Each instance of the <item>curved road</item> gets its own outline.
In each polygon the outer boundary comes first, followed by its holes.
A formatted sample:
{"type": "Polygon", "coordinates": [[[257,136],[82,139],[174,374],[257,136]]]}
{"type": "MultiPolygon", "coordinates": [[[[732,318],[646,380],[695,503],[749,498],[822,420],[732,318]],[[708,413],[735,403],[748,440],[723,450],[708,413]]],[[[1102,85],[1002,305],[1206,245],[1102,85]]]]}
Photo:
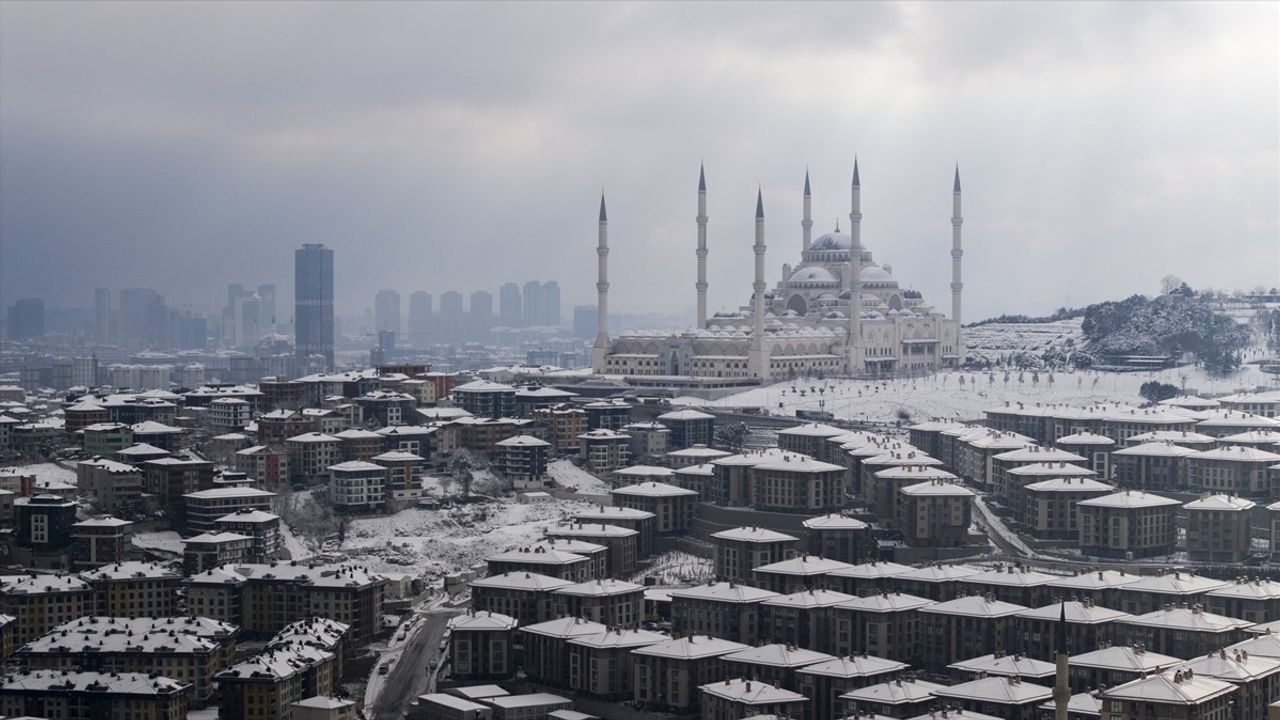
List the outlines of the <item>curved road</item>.
{"type": "Polygon", "coordinates": [[[444,661],[438,648],[450,618],[460,613],[456,610],[446,609],[433,609],[421,614],[422,621],[413,636],[408,640],[385,680],[384,688],[366,713],[371,720],[400,720],[408,708],[410,702],[422,694],[435,691],[435,672],[427,670],[429,663],[436,659],[444,661]]]}

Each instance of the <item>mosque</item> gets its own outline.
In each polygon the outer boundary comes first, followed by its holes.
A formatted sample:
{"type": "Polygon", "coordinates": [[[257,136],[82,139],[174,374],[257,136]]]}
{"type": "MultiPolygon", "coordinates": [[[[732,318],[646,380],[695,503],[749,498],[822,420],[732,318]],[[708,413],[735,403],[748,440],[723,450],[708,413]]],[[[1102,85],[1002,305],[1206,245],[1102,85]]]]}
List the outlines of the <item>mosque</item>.
{"type": "Polygon", "coordinates": [[[919,291],[902,287],[893,276],[891,265],[879,265],[861,242],[860,181],[856,158],[853,167],[848,233],[838,228],[813,240],[810,185],[807,171],[803,190],[802,249],[799,265],[783,264],[780,281],[772,288],[766,286],[763,194],[758,192],[755,219],[755,273],[750,304],[731,312],[719,312],[708,319],[706,305],[707,222],[705,173],[700,168],[698,188],[697,244],[697,327],[680,333],[630,333],[611,339],[608,332],[607,214],[603,195],[599,212],[597,333],[592,350],[592,367],[597,374],[623,376],[632,384],[719,387],[774,381],[799,376],[888,376],[957,366],[963,362],[965,351],[960,329],[961,305],[961,184],[957,167],[953,184],[951,318],[927,303],[919,291]]]}

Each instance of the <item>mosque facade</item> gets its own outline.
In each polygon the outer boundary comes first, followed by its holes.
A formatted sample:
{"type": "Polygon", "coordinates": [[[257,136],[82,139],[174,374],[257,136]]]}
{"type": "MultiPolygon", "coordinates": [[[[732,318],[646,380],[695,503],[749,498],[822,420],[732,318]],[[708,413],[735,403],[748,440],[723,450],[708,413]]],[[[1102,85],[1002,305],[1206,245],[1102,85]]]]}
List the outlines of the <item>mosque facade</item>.
{"type": "Polygon", "coordinates": [[[607,214],[603,195],[599,213],[597,334],[591,354],[595,373],[651,380],[667,379],[676,384],[774,381],[799,376],[881,376],[930,371],[962,364],[965,351],[961,329],[961,188],[958,167],[953,182],[951,317],[926,302],[921,293],[897,282],[889,265],[881,265],[861,242],[860,177],[855,159],[848,230],[835,229],[812,240],[811,195],[807,172],[804,184],[801,257],[798,265],[783,264],[780,279],[772,288],[764,282],[765,252],[763,196],[758,192],[755,222],[755,272],[750,303],[736,310],[707,316],[706,301],[707,224],[705,172],[699,171],[697,227],[697,320],[695,328],[679,333],[627,333],[611,339],[607,329],[608,272],[607,214]]]}

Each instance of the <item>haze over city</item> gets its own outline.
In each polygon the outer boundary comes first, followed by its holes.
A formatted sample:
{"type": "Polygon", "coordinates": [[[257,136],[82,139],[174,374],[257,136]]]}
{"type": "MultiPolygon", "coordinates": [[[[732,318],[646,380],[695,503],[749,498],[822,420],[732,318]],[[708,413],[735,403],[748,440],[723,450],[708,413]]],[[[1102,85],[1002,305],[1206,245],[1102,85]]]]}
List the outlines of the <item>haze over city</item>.
{"type": "Polygon", "coordinates": [[[220,307],[227,282],[278,283],[282,297],[292,297],[292,250],[306,241],[336,249],[335,288],[339,312],[362,312],[379,288],[465,292],[538,277],[559,280],[566,305],[593,301],[595,212],[603,186],[611,215],[614,311],[693,314],[695,188],[700,161],[708,173],[709,308],[734,309],[749,300],[754,192],[763,187],[770,281],[799,250],[801,189],[806,167],[813,182],[815,231],[828,233],[846,213],[854,154],[863,172],[863,243],[927,296],[942,298],[947,285],[951,175],[957,160],[965,180],[967,320],[1008,312],[1034,313],[1157,289],[1161,276],[1174,272],[1196,288],[1272,287],[1280,276],[1280,9],[1275,3],[984,4],[980,3],[411,4],[5,3],[0,11],[0,304],[39,295],[52,307],[92,306],[94,287],[156,287],[172,306],[220,307]]]}

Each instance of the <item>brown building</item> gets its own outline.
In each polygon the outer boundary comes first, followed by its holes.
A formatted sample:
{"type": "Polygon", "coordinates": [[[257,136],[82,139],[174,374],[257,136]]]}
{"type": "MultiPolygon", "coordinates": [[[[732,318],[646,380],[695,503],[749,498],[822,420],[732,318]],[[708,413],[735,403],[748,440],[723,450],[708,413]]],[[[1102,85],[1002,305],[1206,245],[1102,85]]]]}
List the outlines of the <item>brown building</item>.
{"type": "Polygon", "coordinates": [[[522,638],[524,647],[524,672],[530,681],[548,686],[567,688],[569,684],[570,660],[571,654],[569,640],[607,632],[608,628],[604,625],[579,618],[566,617],[521,627],[517,631],[522,638]]]}
{"type": "Polygon", "coordinates": [[[754,644],[760,640],[759,630],[761,613],[760,603],[778,594],[770,591],[730,582],[713,582],[670,591],[673,631],[683,634],[709,635],[747,644],[754,644]]]}
{"type": "Polygon", "coordinates": [[[907,544],[920,547],[958,547],[967,544],[975,494],[970,490],[954,482],[934,480],[907,486],[899,489],[897,515],[899,528],[907,544]]]}
{"type": "Polygon", "coordinates": [[[710,534],[715,556],[716,578],[723,581],[750,582],[754,568],[791,558],[797,553],[798,539],[790,535],[759,527],[739,527],[710,534]]]}
{"type": "Polygon", "coordinates": [[[1115,487],[1091,478],[1081,477],[1077,478],[1055,478],[1027,484],[1022,490],[1023,505],[1022,522],[1035,537],[1047,540],[1077,540],[1079,536],[1078,502],[1112,494],[1115,487]]]}
{"type": "Polygon", "coordinates": [[[448,625],[451,632],[449,648],[450,675],[462,682],[478,682],[504,680],[515,674],[515,660],[513,650],[513,638],[518,622],[515,618],[482,610],[451,618],[448,625]]]}
{"type": "Polygon", "coordinates": [[[1130,644],[1139,644],[1156,652],[1183,658],[1190,658],[1217,650],[1245,639],[1246,635],[1244,629],[1249,626],[1249,622],[1205,612],[1198,607],[1184,607],[1165,609],[1119,620],[1114,623],[1114,630],[1118,640],[1130,644]]]}
{"type": "Polygon", "coordinates": [[[805,539],[808,554],[850,564],[858,564],[874,557],[874,544],[871,540],[869,527],[865,522],[840,514],[833,513],[810,518],[802,522],[805,532],[805,539]]]}
{"type": "Polygon", "coordinates": [[[1199,499],[1185,504],[1186,524],[1185,548],[1191,561],[1216,562],[1232,564],[1242,562],[1251,552],[1251,512],[1257,503],[1237,496],[1221,494],[1211,495],[1204,493],[1199,499]]]}
{"type": "Polygon", "coordinates": [[[571,581],[537,573],[516,571],[497,574],[475,580],[470,584],[473,609],[512,617],[523,625],[530,625],[554,619],[552,593],[556,589],[573,585],[571,581]]]}
{"type": "Polygon", "coordinates": [[[1176,520],[1176,508],[1180,505],[1178,501],[1137,490],[1125,490],[1115,493],[1079,502],[1077,508],[1079,519],[1079,543],[1081,552],[1087,555],[1116,558],[1137,558],[1171,554],[1176,548],[1177,533],[1176,520]]]}
{"type": "Polygon", "coordinates": [[[807,711],[808,699],[796,692],[776,687],[770,684],[743,678],[739,678],[710,683],[698,687],[702,695],[700,720],[738,720],[754,716],[803,717],[807,711]]]}
{"type": "Polygon", "coordinates": [[[638,703],[680,714],[695,714],[698,710],[701,697],[698,687],[724,678],[726,672],[722,656],[748,648],[743,644],[708,635],[687,635],[682,637],[637,648],[630,653],[633,666],[633,698],[638,703]]]}
{"type": "Polygon", "coordinates": [[[1102,720],[1129,720],[1136,718],[1144,720],[1155,718],[1174,720],[1203,720],[1228,717],[1236,687],[1229,683],[1182,670],[1167,670],[1162,673],[1107,689],[1101,695],[1103,702],[1102,720]]]}
{"type": "Polygon", "coordinates": [[[619,488],[609,491],[616,506],[652,513],[655,517],[655,532],[659,535],[674,535],[686,533],[692,524],[695,503],[698,499],[698,493],[668,484],[657,482],[648,482],[619,488]]]}
{"type": "Polygon", "coordinates": [[[1007,677],[986,677],[939,689],[934,693],[940,702],[967,712],[982,713],[1008,720],[1037,720],[1039,704],[1052,699],[1053,688],[1025,681],[1020,676],[1007,677]]]}
{"type": "Polygon", "coordinates": [[[72,569],[78,571],[97,567],[125,560],[131,551],[132,522],[107,515],[101,515],[73,524],[71,531],[73,540],[72,553],[72,569]]]}
{"type": "Polygon", "coordinates": [[[851,655],[860,651],[891,660],[915,665],[922,660],[924,639],[922,632],[922,620],[919,610],[932,604],[933,600],[894,592],[884,592],[842,602],[833,609],[835,620],[832,653],[841,656],[851,655]]]}
{"type": "Polygon", "coordinates": [[[617,579],[598,579],[561,587],[550,592],[554,616],[583,618],[614,628],[635,627],[643,618],[644,587],[617,579]]]}
{"type": "Polygon", "coordinates": [[[638,629],[612,628],[599,633],[575,637],[568,641],[569,661],[568,673],[569,687],[575,694],[606,700],[626,700],[631,698],[634,692],[634,674],[632,666],[632,651],[670,640],[669,636],[655,632],[638,629]]]}
{"type": "Polygon", "coordinates": [[[812,701],[808,717],[813,718],[837,717],[843,704],[841,696],[849,691],[896,679],[903,676],[909,668],[907,664],[864,654],[841,657],[799,668],[795,673],[799,692],[812,701]]]}
{"type": "Polygon", "coordinates": [[[89,582],[93,588],[95,600],[95,615],[129,618],[148,617],[169,617],[177,614],[181,574],[162,565],[146,562],[126,561],[83,572],[80,577],[89,582]]]}
{"type": "Polygon", "coordinates": [[[1045,606],[1024,611],[1017,615],[1017,636],[1011,647],[1028,656],[1050,662],[1054,660],[1057,626],[1061,617],[1065,611],[1068,649],[1073,649],[1081,652],[1110,645],[1115,641],[1114,624],[1130,617],[1127,613],[1095,605],[1091,599],[1054,602],[1045,606]]]}
{"type": "Polygon", "coordinates": [[[1017,614],[1026,610],[1025,606],[1001,601],[989,596],[972,595],[920,608],[924,632],[924,655],[922,666],[938,673],[957,661],[1008,649],[1016,639],[1017,614]]]}
{"type": "Polygon", "coordinates": [[[165,677],[156,677],[141,673],[114,673],[35,670],[7,675],[0,680],[0,714],[7,717],[40,717],[49,720],[81,720],[85,718],[129,718],[133,720],[185,720],[192,687],[165,677]]]}

